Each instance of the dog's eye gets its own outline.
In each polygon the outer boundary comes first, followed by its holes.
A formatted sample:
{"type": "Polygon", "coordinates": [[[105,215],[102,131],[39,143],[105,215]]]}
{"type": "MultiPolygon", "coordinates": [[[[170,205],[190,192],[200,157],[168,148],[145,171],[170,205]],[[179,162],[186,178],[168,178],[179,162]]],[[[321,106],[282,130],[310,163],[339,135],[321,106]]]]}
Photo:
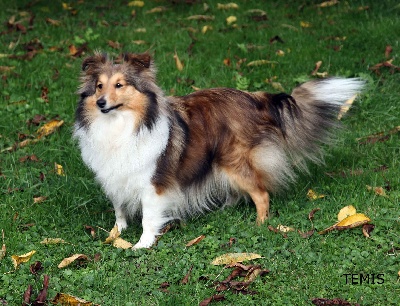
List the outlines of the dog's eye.
{"type": "Polygon", "coordinates": [[[103,87],[103,83],[102,85],[101,83],[97,85],[97,88],[101,90],[103,87]]]}
{"type": "Polygon", "coordinates": [[[118,83],[115,85],[116,88],[120,88],[124,86],[120,83],[118,83]]]}

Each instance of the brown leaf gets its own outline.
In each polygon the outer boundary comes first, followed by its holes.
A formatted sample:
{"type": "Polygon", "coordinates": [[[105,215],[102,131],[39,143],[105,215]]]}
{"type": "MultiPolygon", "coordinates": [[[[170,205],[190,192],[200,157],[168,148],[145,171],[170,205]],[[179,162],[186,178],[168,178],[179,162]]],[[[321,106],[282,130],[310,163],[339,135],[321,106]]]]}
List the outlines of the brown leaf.
{"type": "Polygon", "coordinates": [[[49,91],[47,87],[43,86],[41,89],[41,98],[42,98],[44,102],[48,103],[49,102],[48,93],[49,91]]]}
{"type": "Polygon", "coordinates": [[[199,303],[199,306],[206,306],[210,304],[211,302],[216,301],[221,301],[225,300],[225,296],[223,295],[213,295],[213,296],[204,300],[199,303]]]}
{"type": "Polygon", "coordinates": [[[36,155],[32,154],[33,155],[27,155],[19,158],[19,162],[23,163],[29,160],[30,161],[38,162],[39,160],[36,155]]]}
{"type": "Polygon", "coordinates": [[[298,232],[299,233],[301,237],[306,239],[310,237],[314,234],[315,230],[314,228],[306,232],[301,232],[299,229],[298,232]]]}
{"type": "Polygon", "coordinates": [[[322,64],[322,61],[317,61],[319,62],[316,62],[314,70],[311,72],[311,75],[314,75],[312,76],[316,75],[322,64]]]}
{"type": "Polygon", "coordinates": [[[49,18],[46,18],[46,22],[51,25],[56,26],[60,26],[61,22],[60,21],[49,18]]]}
{"type": "Polygon", "coordinates": [[[362,230],[364,236],[368,238],[370,237],[370,233],[373,231],[375,226],[372,224],[364,224],[362,230]]]}
{"type": "Polygon", "coordinates": [[[27,122],[28,126],[33,124],[33,125],[37,126],[41,124],[40,123],[46,120],[46,117],[45,116],[40,114],[36,114],[33,118],[28,120],[27,122]]]}
{"type": "Polygon", "coordinates": [[[45,305],[45,304],[47,297],[47,293],[49,282],[49,277],[48,275],[44,275],[43,287],[40,292],[37,298],[33,304],[34,306],[39,305],[45,305]]]}
{"type": "Polygon", "coordinates": [[[392,135],[396,134],[400,132],[400,126],[396,126],[388,131],[389,132],[380,132],[370,135],[362,137],[355,139],[357,140],[359,144],[373,144],[377,142],[383,142],[389,140],[391,135],[392,135]]]}
{"type": "Polygon", "coordinates": [[[334,306],[332,305],[339,306],[352,306],[351,303],[345,300],[338,298],[331,299],[319,298],[313,298],[312,301],[313,304],[317,306],[334,306]]]}
{"type": "Polygon", "coordinates": [[[181,284],[184,285],[188,283],[189,282],[189,278],[192,270],[193,268],[193,264],[189,269],[188,273],[187,273],[181,281],[181,284]]]}
{"type": "Polygon", "coordinates": [[[117,49],[118,50],[122,48],[122,45],[118,42],[113,41],[109,40],[108,43],[108,45],[114,49],[117,49]]]}
{"type": "Polygon", "coordinates": [[[6,253],[6,246],[4,240],[4,231],[2,228],[2,243],[3,241],[2,247],[0,251],[0,261],[5,257],[6,253]]]}
{"type": "Polygon", "coordinates": [[[40,197],[35,197],[33,198],[34,204],[42,203],[43,202],[47,200],[49,198],[45,196],[38,196],[40,197]]]}
{"type": "Polygon", "coordinates": [[[199,237],[195,238],[187,243],[186,246],[187,247],[189,247],[193,245],[197,244],[201,241],[207,236],[203,235],[200,235],[199,237]]]}
{"type": "Polygon", "coordinates": [[[269,40],[270,45],[271,44],[276,42],[283,43],[285,42],[281,39],[281,37],[277,35],[273,37],[269,40]]]}
{"type": "Polygon", "coordinates": [[[86,225],[84,225],[85,230],[90,231],[90,233],[93,239],[94,238],[96,237],[96,229],[95,231],[94,227],[86,225]]]}
{"type": "Polygon", "coordinates": [[[30,272],[35,275],[40,271],[43,269],[42,263],[40,261],[36,261],[36,262],[30,265],[30,272]]]}
{"type": "Polygon", "coordinates": [[[316,212],[320,210],[320,208],[316,208],[314,209],[309,213],[308,218],[312,223],[312,221],[316,212]]]}
{"type": "Polygon", "coordinates": [[[393,50],[393,48],[389,45],[387,45],[385,49],[385,57],[388,59],[390,56],[393,50]]]}
{"type": "Polygon", "coordinates": [[[26,306],[30,305],[30,300],[33,290],[32,285],[28,285],[28,287],[27,289],[24,293],[23,297],[23,301],[22,306],[26,306]]]}

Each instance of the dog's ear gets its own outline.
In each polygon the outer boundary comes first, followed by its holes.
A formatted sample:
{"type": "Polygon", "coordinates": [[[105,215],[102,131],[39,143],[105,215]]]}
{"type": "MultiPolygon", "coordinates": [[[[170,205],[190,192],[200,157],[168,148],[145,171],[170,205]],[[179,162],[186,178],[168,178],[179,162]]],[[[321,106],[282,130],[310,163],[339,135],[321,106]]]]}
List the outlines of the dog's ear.
{"type": "Polygon", "coordinates": [[[107,54],[95,53],[95,55],[85,58],[82,64],[82,70],[83,72],[87,72],[91,70],[100,64],[105,64],[107,60],[107,54]]]}
{"type": "Polygon", "coordinates": [[[125,53],[123,56],[124,61],[128,63],[133,66],[140,71],[144,69],[146,69],[150,68],[152,61],[151,56],[147,53],[135,54],[129,53],[125,53]]]}

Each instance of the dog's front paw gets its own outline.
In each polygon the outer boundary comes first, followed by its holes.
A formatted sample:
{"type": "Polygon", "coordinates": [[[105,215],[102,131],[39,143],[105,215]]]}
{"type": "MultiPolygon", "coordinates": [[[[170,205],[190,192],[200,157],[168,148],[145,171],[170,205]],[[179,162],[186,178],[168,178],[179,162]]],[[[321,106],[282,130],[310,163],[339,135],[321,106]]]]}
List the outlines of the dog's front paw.
{"type": "Polygon", "coordinates": [[[133,249],[148,248],[152,247],[157,241],[157,237],[155,235],[147,234],[142,234],[141,238],[140,239],[132,248],[133,249]]]}
{"type": "Polygon", "coordinates": [[[122,219],[117,219],[115,224],[117,227],[119,232],[122,232],[122,230],[125,230],[128,226],[126,219],[124,219],[120,218],[122,219]]]}

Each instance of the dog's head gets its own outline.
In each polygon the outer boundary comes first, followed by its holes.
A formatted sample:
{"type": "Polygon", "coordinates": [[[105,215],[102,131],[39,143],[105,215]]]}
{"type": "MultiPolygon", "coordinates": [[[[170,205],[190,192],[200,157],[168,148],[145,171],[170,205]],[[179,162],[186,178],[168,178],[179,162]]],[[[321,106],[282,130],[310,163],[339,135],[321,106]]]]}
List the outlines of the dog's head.
{"type": "Polygon", "coordinates": [[[99,116],[112,116],[118,112],[125,111],[130,111],[135,119],[137,127],[143,124],[150,129],[154,123],[158,114],[158,106],[157,95],[161,93],[155,82],[155,70],[153,62],[150,55],[146,53],[140,54],[135,54],[127,53],[122,55],[118,61],[113,61],[109,59],[107,54],[96,53],[85,59],[82,64],[81,84],[78,92],[81,97],[78,107],[76,119],[80,126],[84,126],[88,125],[99,116]]]}

